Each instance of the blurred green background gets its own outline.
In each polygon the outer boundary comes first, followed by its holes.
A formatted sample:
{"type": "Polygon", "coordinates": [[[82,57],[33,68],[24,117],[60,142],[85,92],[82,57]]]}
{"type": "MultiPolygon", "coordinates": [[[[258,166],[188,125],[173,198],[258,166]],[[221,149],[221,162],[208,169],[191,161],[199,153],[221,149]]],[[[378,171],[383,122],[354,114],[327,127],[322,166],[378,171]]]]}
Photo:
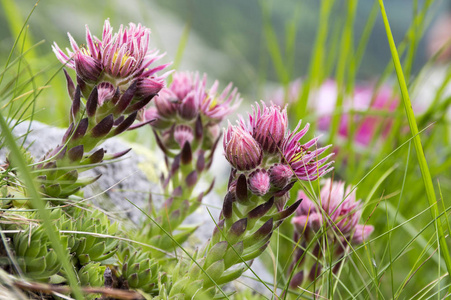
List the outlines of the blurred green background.
{"type": "MultiPolygon", "coordinates": [[[[197,70],[208,73],[210,79],[216,78],[225,83],[232,80],[246,99],[260,99],[268,82],[279,82],[268,48],[265,24],[271,26],[282,53],[286,55],[290,80],[308,74],[313,47],[318,31],[319,14],[321,1],[299,1],[295,0],[275,1],[242,0],[140,1],[136,0],[124,1],[113,0],[109,1],[88,0],[72,1],[41,0],[29,20],[28,46],[44,40],[25,57],[35,70],[50,69],[39,77],[44,84],[60,66],[51,50],[51,43],[55,40],[62,49],[68,45],[66,32],[70,32],[80,44],[84,41],[86,23],[93,33],[100,36],[104,19],[109,18],[114,28],[129,22],[141,23],[153,30],[151,45],[168,54],[162,61],[178,61],[178,70],[197,70]],[[177,57],[177,51],[184,37],[187,41],[181,52],[182,56],[177,57]]],[[[28,0],[1,0],[0,21],[0,64],[4,65],[11,47],[34,3],[28,0]]],[[[358,73],[358,81],[377,77],[391,60],[382,21],[379,13],[358,73]]],[[[426,1],[399,0],[385,1],[396,43],[402,40],[412,20],[413,12],[426,1]]],[[[333,61],[338,52],[337,45],[346,19],[347,1],[337,0],[333,5],[329,20],[329,36],[325,53],[326,59],[333,61]]],[[[62,73],[51,81],[57,92],[46,91],[41,99],[52,97],[55,105],[37,114],[37,119],[60,126],[65,124],[61,119],[66,110],[67,100],[59,90],[62,73]]],[[[374,3],[373,1],[360,1],[357,8],[354,30],[354,45],[358,43],[374,3]]],[[[425,41],[419,45],[412,71],[417,72],[425,62],[425,41]]],[[[430,10],[426,23],[431,23],[447,4],[437,0],[430,10]]]]}

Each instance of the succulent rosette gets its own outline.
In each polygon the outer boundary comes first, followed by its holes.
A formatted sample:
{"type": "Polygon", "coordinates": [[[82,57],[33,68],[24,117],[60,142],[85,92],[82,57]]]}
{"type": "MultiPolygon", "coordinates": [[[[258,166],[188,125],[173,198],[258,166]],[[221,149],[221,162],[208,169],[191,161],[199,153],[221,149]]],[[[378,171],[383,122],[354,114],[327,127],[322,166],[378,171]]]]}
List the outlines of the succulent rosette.
{"type": "Polygon", "coordinates": [[[315,280],[321,272],[324,262],[334,262],[334,272],[336,272],[343,263],[343,255],[349,244],[354,245],[361,245],[370,235],[374,230],[374,226],[359,224],[362,212],[362,206],[360,202],[356,200],[356,189],[352,190],[352,186],[345,187],[345,182],[334,182],[329,178],[324,184],[321,190],[318,201],[314,201],[302,191],[299,192],[298,197],[304,199],[296,211],[295,216],[292,220],[295,230],[295,240],[300,240],[300,248],[296,249],[296,258],[292,265],[293,275],[291,283],[291,287],[295,288],[315,280]],[[313,257],[305,254],[305,248],[310,244],[310,249],[313,249],[313,257]],[[318,249],[324,249],[326,242],[332,250],[327,253],[321,251],[318,249]],[[325,233],[328,239],[314,237],[321,233],[325,233]],[[331,255],[331,258],[324,258],[324,255],[331,255]]]}

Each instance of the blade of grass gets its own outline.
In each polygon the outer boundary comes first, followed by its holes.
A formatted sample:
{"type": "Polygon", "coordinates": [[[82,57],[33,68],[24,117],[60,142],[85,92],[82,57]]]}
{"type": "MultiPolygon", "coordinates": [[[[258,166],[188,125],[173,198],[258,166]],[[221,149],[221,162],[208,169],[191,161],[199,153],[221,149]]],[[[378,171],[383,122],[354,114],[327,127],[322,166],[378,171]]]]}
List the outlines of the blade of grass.
{"type": "Polygon", "coordinates": [[[420,168],[426,191],[428,201],[433,219],[435,219],[435,227],[438,232],[439,240],[439,246],[443,256],[449,274],[451,274],[451,258],[443,230],[441,219],[438,217],[439,213],[433,184],[431,176],[423,150],[420,137],[415,117],[410,100],[406,82],[391,30],[385,9],[383,0],[379,0],[380,7],[389,44],[397,76],[401,91],[403,101],[411,132],[414,137],[413,140],[417,155],[417,157],[420,168]]]}
{"type": "MultiPolygon", "coordinates": [[[[344,27],[344,31],[341,39],[340,48],[340,54],[337,65],[336,76],[336,80],[338,93],[335,107],[334,111],[335,110],[341,111],[345,94],[345,80],[346,72],[348,69],[348,64],[350,57],[351,52],[354,52],[353,45],[353,26],[355,18],[357,7],[357,0],[348,0],[348,8],[346,22],[344,27]]],[[[328,141],[327,144],[332,144],[334,140],[335,136],[338,132],[338,128],[341,117],[341,114],[335,114],[332,118],[328,141]]]]}
{"type": "Polygon", "coordinates": [[[17,144],[16,144],[15,139],[8,127],[1,111],[0,112],[0,126],[6,142],[11,152],[11,157],[14,164],[19,170],[29,193],[32,199],[31,204],[38,209],[39,215],[43,222],[44,228],[52,246],[66,273],[71,288],[76,298],[81,300],[83,298],[76,276],[67,256],[65,249],[63,249],[62,243],[56,230],[51,222],[49,211],[45,209],[45,202],[41,199],[34,180],[17,144]]]}
{"type": "Polygon", "coordinates": [[[298,96],[296,103],[298,103],[295,108],[295,113],[298,118],[299,119],[304,117],[306,110],[311,87],[318,83],[318,79],[322,79],[322,73],[324,62],[324,54],[328,33],[328,25],[331,12],[332,8],[334,4],[335,0],[323,0],[321,4],[320,14],[318,26],[318,33],[316,37],[315,45],[312,53],[314,53],[311,61],[312,61],[307,79],[303,85],[301,93],[298,96]]]}

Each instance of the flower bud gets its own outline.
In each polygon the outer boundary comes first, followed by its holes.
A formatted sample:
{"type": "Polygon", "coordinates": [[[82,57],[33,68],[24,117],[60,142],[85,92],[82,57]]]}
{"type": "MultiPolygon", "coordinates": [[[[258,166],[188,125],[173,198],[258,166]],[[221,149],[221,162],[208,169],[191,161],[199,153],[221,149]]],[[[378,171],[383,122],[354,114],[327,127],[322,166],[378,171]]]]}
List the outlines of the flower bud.
{"type": "Polygon", "coordinates": [[[165,118],[169,118],[174,115],[176,111],[177,105],[175,102],[177,101],[177,97],[171,90],[167,89],[163,89],[160,93],[159,95],[154,98],[155,105],[157,109],[159,115],[165,118]]]}
{"type": "Polygon", "coordinates": [[[193,139],[193,134],[192,130],[189,126],[185,125],[178,125],[174,130],[174,139],[182,149],[185,144],[185,142],[191,143],[193,139]]]}
{"type": "Polygon", "coordinates": [[[197,85],[198,79],[198,74],[195,75],[196,78],[193,79],[193,75],[188,72],[177,72],[173,74],[173,80],[170,86],[171,91],[173,91],[178,99],[183,99],[187,96],[190,91],[194,90],[197,85]]]}
{"type": "Polygon", "coordinates": [[[271,183],[275,188],[282,189],[290,182],[293,176],[293,172],[290,167],[290,166],[283,164],[277,164],[273,166],[272,166],[269,171],[270,177],[270,181],[271,183]]]}
{"type": "Polygon", "coordinates": [[[249,175],[248,182],[248,187],[251,192],[256,195],[261,196],[265,195],[269,190],[270,186],[270,178],[266,170],[262,169],[261,171],[260,169],[253,172],[249,175]]]}
{"type": "Polygon", "coordinates": [[[249,132],[240,126],[232,126],[229,122],[229,126],[225,134],[223,140],[223,144],[226,158],[230,163],[233,167],[239,170],[250,170],[255,168],[261,163],[262,159],[262,151],[260,146],[251,135],[249,132]]]}
{"type": "Polygon", "coordinates": [[[196,93],[196,91],[191,91],[182,101],[181,105],[179,107],[179,114],[182,118],[186,120],[190,120],[194,119],[197,115],[199,111],[199,98],[196,93]]]}
{"type": "Polygon", "coordinates": [[[82,52],[87,50],[82,49],[82,50],[76,53],[74,57],[75,69],[79,77],[84,81],[90,83],[95,83],[98,79],[102,73],[102,69],[100,63],[95,59],[89,56],[82,53],[82,52]]]}
{"type": "Polygon", "coordinates": [[[142,78],[138,80],[137,85],[137,90],[135,96],[135,97],[139,99],[146,98],[153,95],[157,95],[164,86],[164,82],[156,79],[154,78],[142,78]]]}
{"type": "Polygon", "coordinates": [[[255,139],[261,146],[264,151],[271,153],[276,153],[278,150],[284,138],[288,123],[286,109],[281,110],[279,106],[272,104],[269,108],[262,101],[262,110],[257,103],[253,116],[250,116],[250,121],[253,132],[253,136],[255,139]]]}
{"type": "Polygon", "coordinates": [[[109,100],[112,99],[116,92],[116,90],[112,84],[108,82],[102,82],[97,86],[98,100],[98,106],[102,106],[103,104],[104,103],[109,100]]]}

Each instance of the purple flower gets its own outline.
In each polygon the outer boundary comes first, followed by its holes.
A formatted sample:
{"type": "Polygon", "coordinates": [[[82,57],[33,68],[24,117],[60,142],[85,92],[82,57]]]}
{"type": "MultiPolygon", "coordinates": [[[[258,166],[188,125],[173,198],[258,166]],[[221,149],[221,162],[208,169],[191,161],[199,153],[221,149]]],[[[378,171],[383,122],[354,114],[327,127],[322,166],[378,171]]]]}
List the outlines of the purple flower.
{"type": "Polygon", "coordinates": [[[198,73],[180,72],[173,73],[173,80],[169,88],[164,89],[155,99],[156,106],[161,116],[167,119],[174,119],[177,115],[183,119],[189,121],[194,119],[199,115],[205,116],[206,121],[215,124],[221,122],[224,117],[229,114],[237,108],[241,101],[235,88],[231,93],[232,85],[230,83],[218,97],[217,92],[219,83],[216,81],[208,91],[206,85],[206,74],[201,79],[198,73]]]}
{"type": "Polygon", "coordinates": [[[359,201],[356,201],[356,191],[351,191],[351,187],[345,188],[344,182],[333,182],[329,179],[322,188],[318,202],[319,207],[302,191],[299,192],[298,197],[304,199],[296,212],[296,216],[292,221],[298,232],[302,233],[304,228],[315,232],[319,231],[323,224],[326,224],[329,232],[334,232],[340,237],[351,238],[353,243],[358,244],[368,237],[374,229],[372,226],[368,226],[358,225],[361,215],[361,206],[359,201]]]}
{"type": "Polygon", "coordinates": [[[193,134],[191,127],[184,125],[177,125],[174,130],[174,139],[182,149],[183,147],[186,142],[191,143],[194,137],[193,134]]]}
{"type": "Polygon", "coordinates": [[[252,128],[253,136],[260,144],[263,150],[270,153],[274,153],[278,151],[282,141],[284,139],[288,124],[286,107],[282,110],[279,106],[273,104],[270,106],[266,106],[262,100],[262,109],[257,103],[253,109],[253,114],[249,116],[251,128],[252,128]]]}
{"type": "Polygon", "coordinates": [[[237,88],[232,89],[232,83],[229,83],[227,86],[219,96],[216,94],[219,83],[216,80],[213,85],[208,92],[207,97],[201,101],[201,108],[202,114],[206,116],[210,120],[215,123],[219,123],[228,115],[237,109],[241,102],[240,96],[237,92],[237,88]]]}
{"type": "Polygon", "coordinates": [[[289,132],[282,143],[281,147],[284,159],[291,167],[298,179],[308,181],[316,180],[334,169],[330,167],[333,162],[326,163],[329,158],[333,153],[321,159],[318,157],[330,147],[330,146],[309,150],[311,148],[317,145],[318,138],[315,138],[302,145],[300,143],[301,139],[307,132],[309,128],[309,123],[303,129],[299,131],[300,123],[293,132],[289,132]]]}
{"type": "Polygon", "coordinates": [[[223,143],[226,158],[234,168],[241,171],[255,169],[262,161],[262,150],[259,144],[242,124],[236,126],[232,126],[229,121],[229,125],[224,134],[223,143]]]}
{"type": "Polygon", "coordinates": [[[263,196],[269,191],[270,185],[270,179],[268,174],[266,170],[264,169],[259,169],[254,171],[249,175],[248,180],[248,187],[250,191],[254,194],[259,196],[263,196]]]}
{"type": "Polygon", "coordinates": [[[276,164],[271,167],[269,171],[270,177],[270,181],[273,186],[279,189],[283,189],[290,182],[293,177],[293,172],[290,167],[290,166],[283,164],[276,164]]]}
{"type": "Polygon", "coordinates": [[[151,65],[163,56],[156,51],[148,49],[149,45],[150,30],[139,24],[130,23],[128,27],[121,26],[118,32],[113,34],[113,30],[108,20],[106,20],[103,29],[102,40],[92,35],[86,25],[86,46],[79,47],[71,35],[68,33],[69,38],[72,50],[67,49],[67,54],[59,48],[55,42],[52,47],[54,52],[60,61],[76,71],[78,79],[88,84],[93,85],[105,81],[112,83],[115,86],[119,86],[121,91],[125,91],[133,81],[137,81],[137,90],[135,96],[137,98],[145,98],[151,95],[157,94],[164,85],[164,74],[161,78],[155,74],[168,66],[168,64],[153,67],[151,65]]]}
{"type": "Polygon", "coordinates": [[[353,234],[351,242],[354,244],[358,245],[363,243],[364,241],[368,239],[368,238],[374,230],[374,227],[370,225],[362,225],[358,224],[360,225],[356,225],[354,234],[353,234]]]}

